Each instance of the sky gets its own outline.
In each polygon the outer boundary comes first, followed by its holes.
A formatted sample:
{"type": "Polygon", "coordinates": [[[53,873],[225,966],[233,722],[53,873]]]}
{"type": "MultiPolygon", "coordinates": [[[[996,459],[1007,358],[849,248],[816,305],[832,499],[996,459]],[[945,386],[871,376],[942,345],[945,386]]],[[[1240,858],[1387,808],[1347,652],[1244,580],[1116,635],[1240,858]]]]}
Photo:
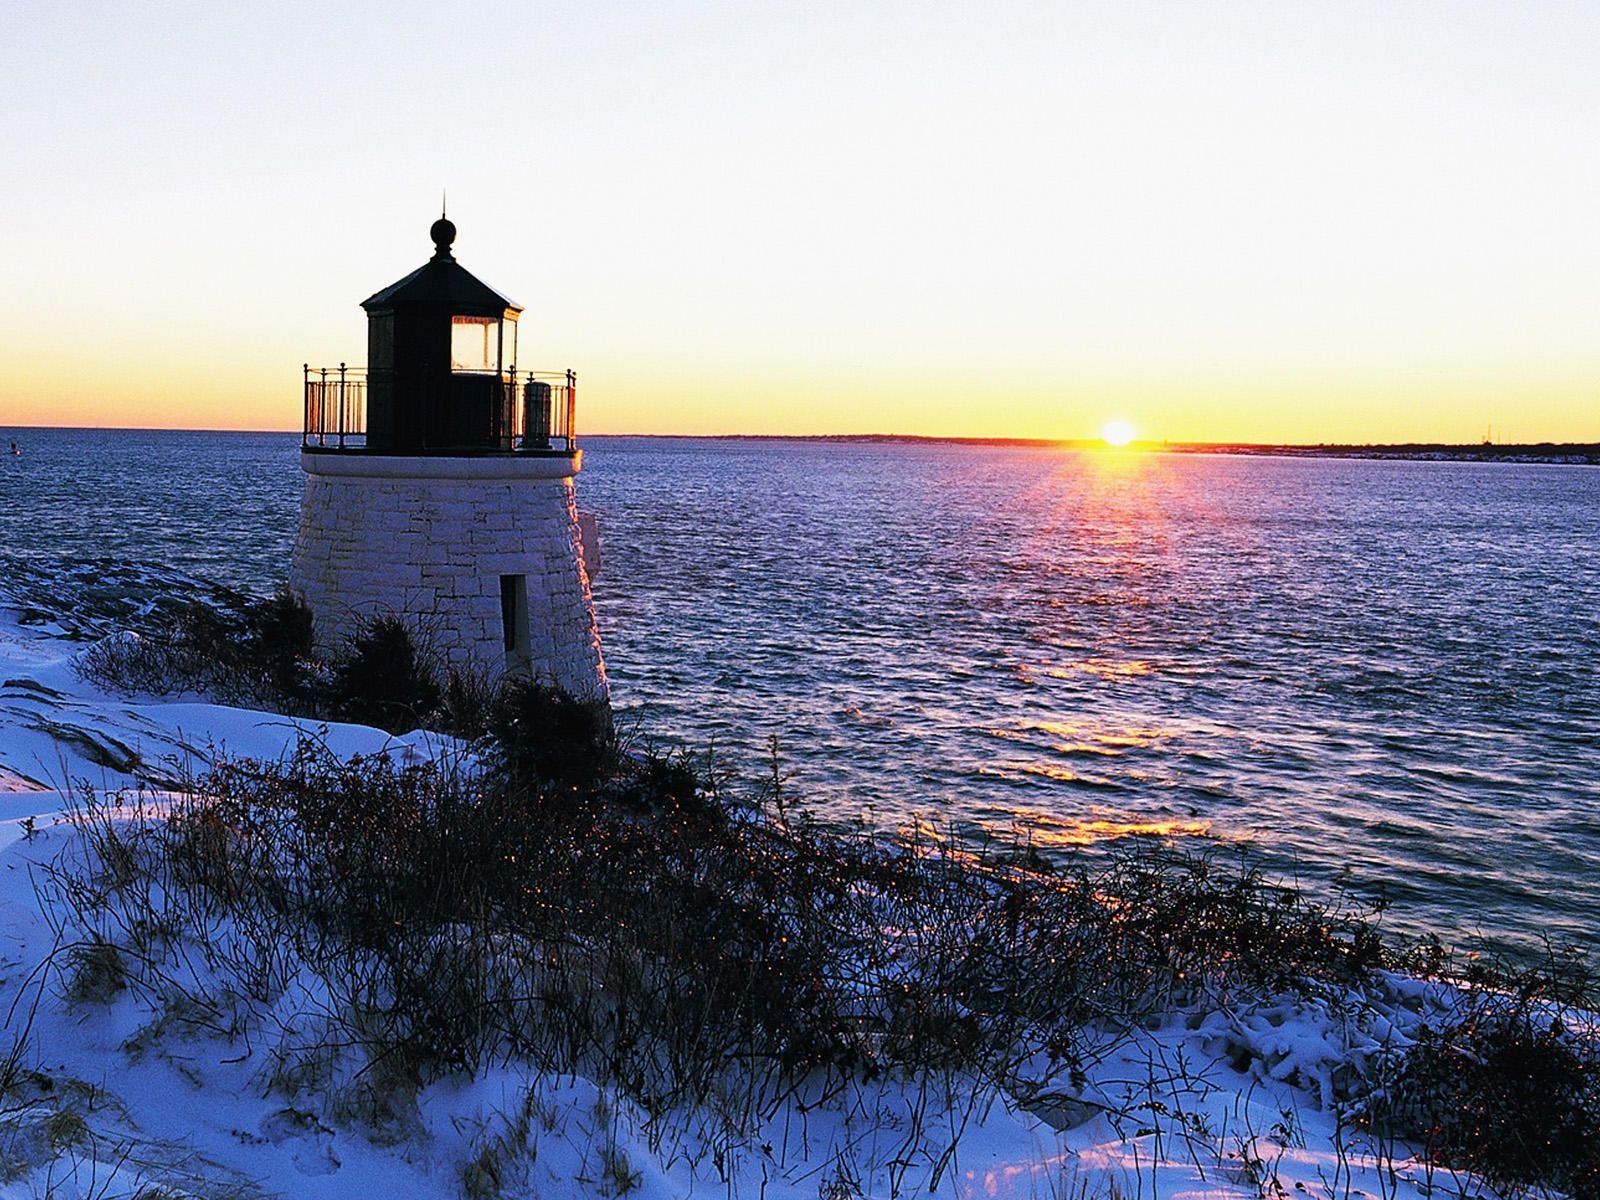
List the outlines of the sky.
{"type": "Polygon", "coordinates": [[[582,430],[645,433],[877,433],[1078,438],[1121,419],[1152,440],[1273,442],[1450,440],[1600,440],[1600,7],[1573,3],[1325,3],[695,3],[69,4],[6,0],[0,7],[0,226],[0,424],[298,429],[301,364],[361,363],[366,342],[360,300],[423,263],[444,188],[463,265],[523,305],[521,365],[578,371],[582,430]]]}

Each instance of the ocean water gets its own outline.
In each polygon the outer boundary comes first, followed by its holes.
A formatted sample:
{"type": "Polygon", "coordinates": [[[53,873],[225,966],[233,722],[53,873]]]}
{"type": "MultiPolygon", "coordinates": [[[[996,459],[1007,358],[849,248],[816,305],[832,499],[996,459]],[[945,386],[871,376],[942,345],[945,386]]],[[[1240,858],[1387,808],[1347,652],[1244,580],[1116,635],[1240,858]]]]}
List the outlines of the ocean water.
{"type": "MultiPolygon", "coordinates": [[[[1038,845],[1092,851],[1126,837],[1160,837],[1257,859],[1272,873],[1389,900],[1388,927],[1526,951],[1546,936],[1600,950],[1600,469],[1572,467],[1087,453],[969,446],[589,438],[578,494],[600,516],[605,565],[595,591],[616,705],[645,738],[713,747],[727,765],[755,777],[775,735],[789,786],[824,815],[898,826],[919,819],[968,831],[1024,829],[1038,845]]],[[[153,594],[207,582],[266,591],[285,575],[301,481],[293,435],[0,430],[26,453],[0,462],[0,587],[93,629],[132,619],[153,594]]]]}

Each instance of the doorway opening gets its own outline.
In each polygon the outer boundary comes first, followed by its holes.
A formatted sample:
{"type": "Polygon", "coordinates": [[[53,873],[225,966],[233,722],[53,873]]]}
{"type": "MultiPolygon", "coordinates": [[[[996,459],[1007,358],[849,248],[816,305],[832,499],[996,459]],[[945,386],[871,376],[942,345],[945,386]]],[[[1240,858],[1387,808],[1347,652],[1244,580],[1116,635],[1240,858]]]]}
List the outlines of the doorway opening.
{"type": "Polygon", "coordinates": [[[508,672],[525,671],[531,666],[530,636],[527,599],[526,576],[520,575],[500,575],[501,608],[503,641],[508,672]]]}

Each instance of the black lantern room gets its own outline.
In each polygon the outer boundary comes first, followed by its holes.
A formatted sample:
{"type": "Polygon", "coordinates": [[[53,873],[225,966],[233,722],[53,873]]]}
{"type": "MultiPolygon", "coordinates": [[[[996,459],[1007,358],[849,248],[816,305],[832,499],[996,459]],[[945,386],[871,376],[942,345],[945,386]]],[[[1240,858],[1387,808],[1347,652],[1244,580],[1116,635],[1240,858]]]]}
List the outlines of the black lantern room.
{"type": "Polygon", "coordinates": [[[443,216],[430,227],[436,253],[425,265],[362,302],[369,320],[367,382],[367,449],[397,454],[504,449],[521,430],[516,428],[517,319],[523,308],[470,274],[451,254],[456,226],[443,216]]]}

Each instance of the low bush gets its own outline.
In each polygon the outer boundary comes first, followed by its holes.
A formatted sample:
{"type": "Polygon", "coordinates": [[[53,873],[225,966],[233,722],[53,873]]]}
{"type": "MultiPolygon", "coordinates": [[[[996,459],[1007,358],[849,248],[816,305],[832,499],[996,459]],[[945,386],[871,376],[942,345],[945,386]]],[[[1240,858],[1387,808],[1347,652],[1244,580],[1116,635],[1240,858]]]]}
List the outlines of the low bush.
{"type": "Polygon", "coordinates": [[[297,711],[314,704],[318,679],[314,666],[313,621],[309,607],[288,591],[281,591],[250,607],[246,624],[245,655],[265,684],[268,694],[280,697],[297,711]]]}
{"type": "Polygon", "coordinates": [[[488,730],[490,709],[500,685],[481,674],[457,669],[450,669],[445,674],[436,711],[432,717],[430,728],[470,741],[483,737],[488,730]]]}
{"type": "Polygon", "coordinates": [[[311,611],[286,590],[264,600],[235,596],[226,604],[163,605],[160,618],[147,630],[106,639],[88,649],[78,662],[79,673],[98,687],[160,695],[200,691],[221,700],[299,716],[363,723],[397,733],[425,726],[471,740],[483,737],[495,720],[509,734],[520,724],[526,766],[564,771],[562,743],[552,735],[543,749],[536,748],[540,730],[554,721],[565,735],[577,735],[586,747],[606,734],[608,718],[602,705],[593,712],[544,688],[514,698],[498,697],[496,687],[483,678],[458,670],[442,670],[401,620],[383,616],[366,623],[330,661],[316,657],[311,611]]]}
{"type": "Polygon", "coordinates": [[[352,637],[342,654],[332,664],[326,691],[327,711],[335,719],[368,725],[398,733],[421,727],[440,705],[441,692],[432,670],[419,652],[405,623],[390,616],[368,622],[352,637]]]}
{"type": "Polygon", "coordinates": [[[564,692],[532,680],[514,678],[505,682],[493,696],[485,711],[485,726],[493,747],[492,762],[513,787],[594,788],[616,770],[617,750],[609,707],[602,701],[581,701],[564,692]]]}
{"type": "Polygon", "coordinates": [[[1399,1059],[1371,1114],[1374,1126],[1423,1146],[1428,1159],[1448,1167],[1469,1170],[1507,1192],[1529,1187],[1550,1189],[1569,1196],[1600,1196],[1600,1036],[1592,1012],[1570,1013],[1563,997],[1549,994],[1547,973],[1523,971],[1487,986],[1469,985],[1462,1005],[1447,1023],[1423,1028],[1413,1047],[1399,1059]]]}
{"type": "Polygon", "coordinates": [[[317,714],[319,669],[313,658],[310,611],[287,591],[261,601],[240,596],[227,606],[195,602],[164,608],[162,618],[150,629],[103,640],[87,650],[77,663],[80,674],[95,685],[119,690],[164,695],[179,692],[206,692],[225,702],[255,705],[294,715],[317,714]]]}

